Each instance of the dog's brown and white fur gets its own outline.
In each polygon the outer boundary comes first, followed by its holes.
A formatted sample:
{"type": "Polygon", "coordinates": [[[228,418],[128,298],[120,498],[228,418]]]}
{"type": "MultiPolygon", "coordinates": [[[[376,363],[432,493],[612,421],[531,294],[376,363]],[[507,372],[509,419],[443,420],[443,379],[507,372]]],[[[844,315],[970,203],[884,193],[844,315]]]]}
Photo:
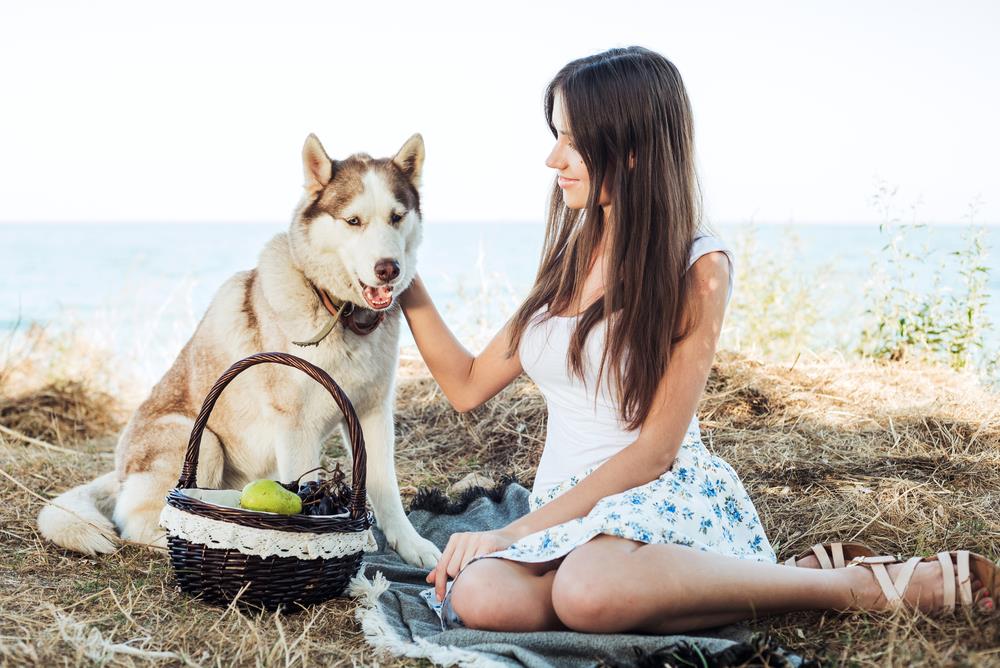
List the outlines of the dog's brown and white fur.
{"type": "MultiPolygon", "coordinates": [[[[192,336],[171,367],[131,417],[117,443],[114,471],[62,494],[39,513],[38,526],[44,537],[65,548],[90,554],[115,550],[114,532],[128,540],[165,547],[165,533],[157,524],[166,493],[176,485],[193,423],[211,386],[232,363],[256,352],[285,350],[325,369],[348,395],[359,417],[367,452],[367,490],[377,523],[391,545],[407,563],[429,568],[436,564],[442,553],[414,530],[403,510],[395,471],[393,410],[401,314],[395,299],[388,305],[383,322],[370,334],[358,335],[340,323],[317,346],[299,347],[291,342],[309,340],[330,318],[308,281],[358,308],[374,309],[364,296],[364,286],[390,286],[397,296],[416,275],[416,251],[423,235],[419,191],[424,154],[423,138],[415,133],[393,158],[374,159],[363,152],[332,162],[315,136],[309,135],[302,150],[306,188],[287,233],[278,234],[262,249],[256,269],[237,273],[222,285],[192,336]]],[[[264,477],[289,482],[320,463],[320,445],[339,428],[348,453],[351,449],[342,413],[326,390],[299,370],[276,364],[260,364],[241,373],[221,394],[202,437],[197,476],[198,487],[239,489],[247,482],[264,477]]]]}

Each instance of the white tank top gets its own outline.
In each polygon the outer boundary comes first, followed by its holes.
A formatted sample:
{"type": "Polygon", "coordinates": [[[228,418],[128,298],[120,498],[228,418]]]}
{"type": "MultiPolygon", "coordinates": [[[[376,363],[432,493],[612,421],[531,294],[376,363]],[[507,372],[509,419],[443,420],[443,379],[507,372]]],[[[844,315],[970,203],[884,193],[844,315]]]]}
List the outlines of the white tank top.
{"type": "MultiPolygon", "coordinates": [[[[610,361],[604,372],[600,396],[595,399],[594,389],[606,330],[606,321],[601,321],[593,327],[585,343],[584,369],[587,385],[568,371],[566,362],[570,338],[577,323],[577,316],[560,317],[556,316],[538,325],[536,316],[530,320],[519,344],[519,354],[523,370],[539,388],[545,400],[547,409],[547,428],[546,439],[532,489],[532,494],[538,494],[574,475],[579,475],[592,466],[602,463],[620,450],[636,440],[640,430],[627,431],[620,419],[617,405],[611,397],[610,361]]],[[[718,237],[703,235],[694,240],[689,258],[688,269],[700,256],[713,251],[724,251],[730,263],[729,284],[727,306],[733,291],[734,258],[732,250],[718,237]]],[[[688,427],[689,432],[700,433],[696,414],[688,427]]]]}

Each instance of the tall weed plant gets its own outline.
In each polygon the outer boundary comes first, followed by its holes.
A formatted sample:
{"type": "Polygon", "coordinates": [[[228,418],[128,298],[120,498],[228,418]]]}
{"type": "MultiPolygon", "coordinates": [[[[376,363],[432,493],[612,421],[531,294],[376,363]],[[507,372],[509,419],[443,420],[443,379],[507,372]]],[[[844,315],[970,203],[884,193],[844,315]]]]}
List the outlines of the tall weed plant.
{"type": "Polygon", "coordinates": [[[913,358],[927,362],[944,363],[957,370],[977,371],[988,383],[998,382],[997,349],[985,343],[993,325],[986,314],[990,298],[988,286],[990,272],[985,227],[974,224],[979,202],[971,203],[961,235],[962,246],[958,249],[941,253],[931,245],[930,231],[926,224],[915,222],[916,212],[913,207],[914,222],[904,223],[897,213],[894,201],[898,188],[878,183],[872,203],[883,213],[879,231],[887,238],[881,255],[873,262],[870,277],[865,288],[865,318],[857,351],[864,356],[898,361],[913,358]],[[957,291],[950,288],[947,283],[959,285],[957,291]],[[958,278],[952,281],[945,280],[949,275],[958,278]]]}
{"type": "Polygon", "coordinates": [[[782,229],[781,243],[761,244],[757,225],[752,222],[740,229],[731,242],[736,258],[734,292],[729,307],[718,347],[768,357],[783,357],[796,354],[802,350],[836,344],[837,335],[824,325],[818,300],[826,292],[832,267],[830,263],[815,267],[806,267],[801,260],[801,239],[790,225],[782,229]]]}

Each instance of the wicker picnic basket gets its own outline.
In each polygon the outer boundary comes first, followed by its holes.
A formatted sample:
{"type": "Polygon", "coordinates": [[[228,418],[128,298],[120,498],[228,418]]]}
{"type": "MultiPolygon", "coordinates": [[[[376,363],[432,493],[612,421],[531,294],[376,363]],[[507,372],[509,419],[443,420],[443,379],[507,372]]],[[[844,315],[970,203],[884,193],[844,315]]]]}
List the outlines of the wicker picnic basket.
{"type": "Polygon", "coordinates": [[[337,383],[322,369],[292,354],[265,351],[237,361],[218,379],[206,397],[192,431],[178,485],[168,493],[160,521],[166,530],[170,559],[179,588],[210,603],[227,605],[236,600],[238,604],[272,610],[280,606],[290,611],[307,604],[321,602],[341,595],[360,568],[363,552],[378,549],[371,528],[375,516],[366,509],[366,454],[363,434],[353,405],[337,383]],[[260,363],[276,363],[294,367],[309,375],[327,390],[344,414],[353,452],[352,484],[348,511],[339,515],[285,515],[252,511],[210,501],[219,490],[198,489],[196,475],[201,438],[214,405],[224,388],[241,372],[260,363]]]}

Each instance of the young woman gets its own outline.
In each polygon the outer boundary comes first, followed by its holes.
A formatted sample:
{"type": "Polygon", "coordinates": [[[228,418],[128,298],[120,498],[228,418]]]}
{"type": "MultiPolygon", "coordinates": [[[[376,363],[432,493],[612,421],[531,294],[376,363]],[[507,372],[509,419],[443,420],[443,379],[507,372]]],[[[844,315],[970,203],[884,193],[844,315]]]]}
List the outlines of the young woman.
{"type": "Polygon", "coordinates": [[[445,629],[460,626],[495,630],[677,633],[716,626],[762,614],[802,609],[880,609],[904,603],[928,611],[954,605],[956,588],[966,606],[976,594],[981,609],[991,609],[997,568],[981,556],[962,551],[899,563],[891,557],[857,558],[859,567],[820,569],[818,559],[804,560],[800,569],[778,564],[753,505],[733,468],[703,446],[695,410],[708,376],[734,279],[731,249],[702,226],[689,101],[677,69],[661,55],[640,47],[613,49],[568,63],[547,86],[544,111],[556,141],[545,163],[557,173],[537,280],[524,303],[478,357],[470,355],[445,325],[418,276],[401,296],[400,303],[422,356],[453,407],[464,412],[480,406],[525,371],[539,386],[547,403],[547,437],[529,501],[530,512],[500,530],[453,534],[429,578],[445,629]]]}

